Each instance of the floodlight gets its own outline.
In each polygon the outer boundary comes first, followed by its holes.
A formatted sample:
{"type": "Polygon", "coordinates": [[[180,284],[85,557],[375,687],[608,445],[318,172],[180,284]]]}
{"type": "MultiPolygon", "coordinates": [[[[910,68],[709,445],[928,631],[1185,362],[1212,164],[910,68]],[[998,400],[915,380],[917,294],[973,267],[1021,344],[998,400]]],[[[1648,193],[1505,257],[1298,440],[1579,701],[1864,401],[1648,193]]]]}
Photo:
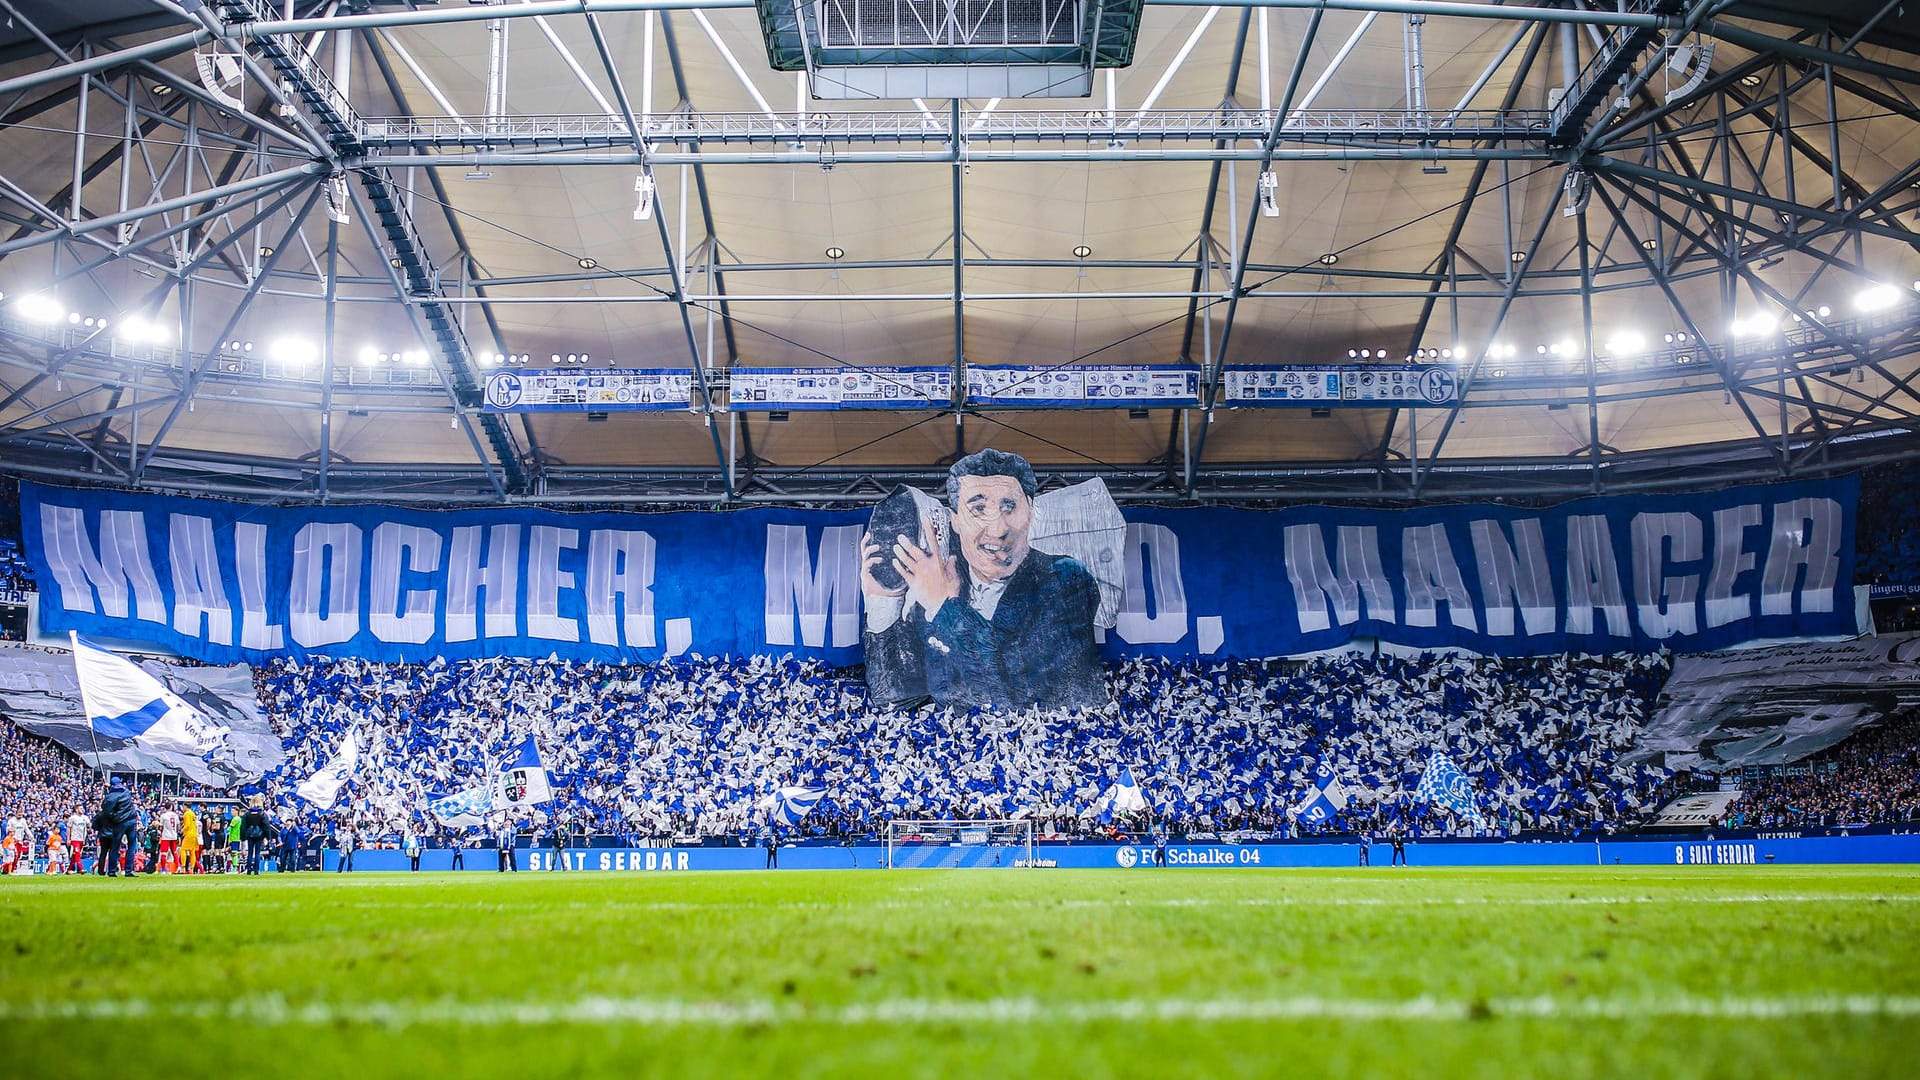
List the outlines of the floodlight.
{"type": "Polygon", "coordinates": [[[1647,348],[1647,342],[1644,336],[1636,331],[1618,331],[1606,342],[1605,347],[1609,355],[1620,358],[1632,357],[1641,353],[1647,348]]]}
{"type": "Polygon", "coordinates": [[[1901,295],[1895,287],[1882,283],[1876,283],[1856,294],[1854,301],[1855,307],[1862,312],[1877,312],[1894,306],[1900,302],[1901,295]]]}
{"type": "Polygon", "coordinates": [[[296,364],[308,364],[318,358],[318,348],[310,341],[299,338],[280,338],[270,343],[266,352],[270,359],[283,363],[296,364]]]}

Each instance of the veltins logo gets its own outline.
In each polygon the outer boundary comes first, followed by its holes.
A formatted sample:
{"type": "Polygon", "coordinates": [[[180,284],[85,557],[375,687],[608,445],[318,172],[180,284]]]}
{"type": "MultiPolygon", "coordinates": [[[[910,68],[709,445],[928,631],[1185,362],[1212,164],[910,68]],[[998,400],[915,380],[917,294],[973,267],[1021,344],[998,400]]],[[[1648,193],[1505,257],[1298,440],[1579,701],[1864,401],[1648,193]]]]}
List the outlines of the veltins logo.
{"type": "Polygon", "coordinates": [[[1116,848],[1116,861],[1121,868],[1134,868],[1139,860],[1139,852],[1135,847],[1124,845],[1116,848]]]}

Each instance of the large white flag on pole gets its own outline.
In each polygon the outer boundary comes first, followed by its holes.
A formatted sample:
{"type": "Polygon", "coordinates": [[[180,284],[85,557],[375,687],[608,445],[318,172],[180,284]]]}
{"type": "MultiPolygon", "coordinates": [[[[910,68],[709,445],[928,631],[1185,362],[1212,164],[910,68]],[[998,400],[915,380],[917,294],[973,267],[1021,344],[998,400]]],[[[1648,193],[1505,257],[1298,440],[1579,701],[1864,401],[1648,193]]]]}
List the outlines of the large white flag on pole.
{"type": "Polygon", "coordinates": [[[152,751],[201,755],[220,746],[230,732],[226,726],[184,701],[153,676],[125,658],[93,644],[70,632],[78,682],[89,725],[98,734],[132,742],[137,747],[152,751]]]}
{"type": "Polygon", "coordinates": [[[357,768],[359,750],[356,731],[350,730],[345,739],[332,758],[324,766],[296,788],[298,795],[323,810],[329,809],[334,805],[340,789],[357,768]]]}

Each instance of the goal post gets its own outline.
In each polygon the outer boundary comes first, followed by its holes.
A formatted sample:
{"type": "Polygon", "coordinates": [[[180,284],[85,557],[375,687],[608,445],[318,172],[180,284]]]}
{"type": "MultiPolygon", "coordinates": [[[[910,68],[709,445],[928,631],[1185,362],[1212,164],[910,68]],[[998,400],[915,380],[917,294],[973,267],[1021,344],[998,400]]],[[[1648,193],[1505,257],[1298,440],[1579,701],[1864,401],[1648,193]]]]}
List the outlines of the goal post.
{"type": "Polygon", "coordinates": [[[908,819],[889,821],[885,836],[886,868],[1009,868],[1034,866],[1033,822],[1025,820],[1005,819],[978,821],[908,819]]]}

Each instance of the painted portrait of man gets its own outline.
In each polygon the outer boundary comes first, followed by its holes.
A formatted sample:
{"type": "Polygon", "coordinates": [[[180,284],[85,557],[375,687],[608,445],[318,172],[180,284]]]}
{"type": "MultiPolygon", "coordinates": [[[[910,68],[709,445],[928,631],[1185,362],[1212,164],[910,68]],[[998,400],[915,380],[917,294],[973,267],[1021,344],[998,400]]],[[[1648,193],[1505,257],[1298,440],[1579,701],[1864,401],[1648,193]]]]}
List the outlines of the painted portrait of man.
{"type": "Polygon", "coordinates": [[[1099,707],[1108,701],[1095,635],[1102,590],[1087,566],[1068,554],[1048,554],[1033,549],[1037,481],[1031,466],[1021,457],[988,448],[961,459],[950,468],[943,507],[926,500],[902,528],[896,503],[893,528],[880,528],[881,510],[863,540],[861,585],[866,605],[865,641],[870,695],[877,705],[909,706],[927,700],[958,707],[1099,707]]]}

